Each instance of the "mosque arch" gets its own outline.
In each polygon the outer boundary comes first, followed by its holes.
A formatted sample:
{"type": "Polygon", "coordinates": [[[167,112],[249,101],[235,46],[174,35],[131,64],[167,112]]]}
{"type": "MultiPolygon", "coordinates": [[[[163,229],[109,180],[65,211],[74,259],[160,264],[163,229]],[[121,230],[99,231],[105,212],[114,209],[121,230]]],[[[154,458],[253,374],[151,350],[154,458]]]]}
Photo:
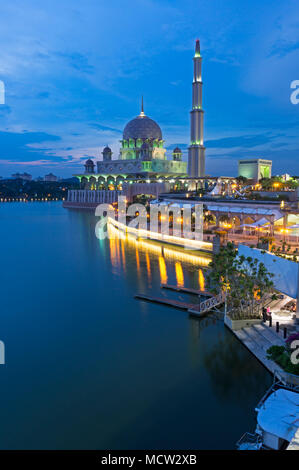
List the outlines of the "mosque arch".
{"type": "Polygon", "coordinates": [[[107,182],[107,188],[111,190],[114,190],[115,188],[115,179],[112,175],[108,175],[106,180],[107,182]]]}
{"type": "Polygon", "coordinates": [[[81,189],[86,188],[88,186],[89,178],[85,176],[82,176],[80,180],[80,185],[81,189]]]}
{"type": "Polygon", "coordinates": [[[124,184],[124,179],[125,179],[122,175],[118,175],[115,179],[115,181],[116,189],[121,190],[122,188],[123,182],[124,184]]]}
{"type": "Polygon", "coordinates": [[[114,183],[115,181],[115,177],[111,175],[107,175],[106,180],[108,183],[114,183]]]}
{"type": "Polygon", "coordinates": [[[89,189],[96,189],[96,185],[97,181],[95,176],[90,176],[89,179],[89,185],[88,183],[89,189]]]}
{"type": "Polygon", "coordinates": [[[126,176],[124,180],[126,182],[130,184],[131,182],[132,184],[135,179],[134,175],[130,174],[126,176]]]}
{"type": "Polygon", "coordinates": [[[99,176],[97,182],[97,186],[99,190],[103,190],[106,189],[106,181],[105,177],[101,176],[99,176]]]}

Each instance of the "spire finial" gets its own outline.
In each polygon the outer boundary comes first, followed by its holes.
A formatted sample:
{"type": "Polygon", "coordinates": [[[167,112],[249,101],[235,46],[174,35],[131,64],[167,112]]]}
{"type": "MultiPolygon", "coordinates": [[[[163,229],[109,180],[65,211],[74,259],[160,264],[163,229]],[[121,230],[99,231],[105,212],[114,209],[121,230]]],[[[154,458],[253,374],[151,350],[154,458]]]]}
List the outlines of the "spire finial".
{"type": "Polygon", "coordinates": [[[195,57],[199,57],[200,55],[200,40],[198,39],[196,39],[195,52],[195,57]]]}
{"type": "Polygon", "coordinates": [[[143,96],[142,94],[141,106],[141,110],[140,115],[141,117],[145,116],[144,109],[143,96]]]}

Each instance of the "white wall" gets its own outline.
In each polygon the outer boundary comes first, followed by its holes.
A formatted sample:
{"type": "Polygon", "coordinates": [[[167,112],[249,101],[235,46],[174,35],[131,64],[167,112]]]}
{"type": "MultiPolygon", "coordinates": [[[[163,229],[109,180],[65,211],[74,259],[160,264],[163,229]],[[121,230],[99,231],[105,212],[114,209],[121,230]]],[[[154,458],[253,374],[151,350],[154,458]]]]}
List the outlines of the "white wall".
{"type": "Polygon", "coordinates": [[[255,248],[251,248],[247,246],[239,244],[239,255],[250,256],[253,258],[257,258],[260,261],[264,263],[269,272],[272,272],[275,276],[273,279],[274,284],[277,289],[283,293],[292,297],[293,298],[297,298],[298,294],[298,283],[299,281],[298,276],[299,268],[299,264],[295,262],[278,257],[269,253],[263,253],[259,250],[255,248]]]}

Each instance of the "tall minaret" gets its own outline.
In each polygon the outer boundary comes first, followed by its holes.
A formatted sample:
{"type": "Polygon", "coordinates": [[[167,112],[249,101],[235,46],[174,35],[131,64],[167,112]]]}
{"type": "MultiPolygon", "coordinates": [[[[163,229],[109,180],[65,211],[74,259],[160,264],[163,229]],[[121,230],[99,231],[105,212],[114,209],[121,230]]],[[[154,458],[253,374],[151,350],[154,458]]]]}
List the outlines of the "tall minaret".
{"type": "Polygon", "coordinates": [[[195,54],[193,58],[194,68],[194,74],[192,86],[192,109],[190,113],[191,117],[190,145],[188,151],[188,175],[191,177],[199,177],[205,175],[205,148],[203,142],[203,116],[204,112],[202,108],[202,87],[201,66],[202,58],[200,54],[200,41],[196,39],[195,54]]]}

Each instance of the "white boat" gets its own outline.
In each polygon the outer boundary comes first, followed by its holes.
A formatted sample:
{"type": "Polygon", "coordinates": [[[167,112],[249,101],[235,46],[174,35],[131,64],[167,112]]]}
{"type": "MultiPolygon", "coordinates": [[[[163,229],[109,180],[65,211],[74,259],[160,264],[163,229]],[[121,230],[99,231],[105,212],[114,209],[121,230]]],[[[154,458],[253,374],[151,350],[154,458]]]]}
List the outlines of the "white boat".
{"type": "Polygon", "coordinates": [[[285,386],[277,386],[272,386],[256,407],[257,417],[257,425],[255,434],[245,433],[237,443],[238,450],[257,450],[261,449],[280,450],[286,449],[289,444],[294,437],[299,428],[299,394],[297,390],[289,388],[285,386]]]}

